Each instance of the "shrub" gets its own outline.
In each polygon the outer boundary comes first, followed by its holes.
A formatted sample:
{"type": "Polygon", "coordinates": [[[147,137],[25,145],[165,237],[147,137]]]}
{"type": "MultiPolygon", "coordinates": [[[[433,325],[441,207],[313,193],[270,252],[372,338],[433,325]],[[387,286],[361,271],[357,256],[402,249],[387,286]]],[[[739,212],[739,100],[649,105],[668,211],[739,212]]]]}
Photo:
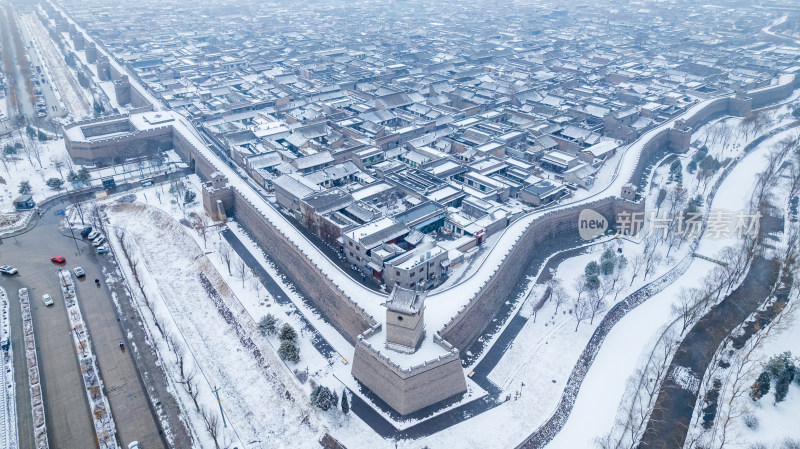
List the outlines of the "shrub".
{"type": "Polygon", "coordinates": [[[326,411],[338,404],[338,396],[328,388],[324,386],[317,386],[312,392],[310,398],[311,404],[321,409],[321,410],[326,411]]]}
{"type": "Polygon", "coordinates": [[[287,323],[281,327],[278,337],[282,341],[296,341],[297,337],[296,331],[287,323]]]}
{"type": "Polygon", "coordinates": [[[59,190],[63,184],[65,182],[61,179],[57,178],[50,178],[46,181],[46,185],[50,187],[51,189],[55,190],[59,190]]]}
{"type": "Polygon", "coordinates": [[[299,349],[296,345],[294,341],[290,340],[283,340],[278,350],[278,355],[284,360],[291,361],[295,361],[299,360],[299,349]]]}
{"type": "Polygon", "coordinates": [[[753,430],[757,430],[759,426],[759,422],[758,418],[754,415],[750,413],[748,413],[743,415],[743,420],[745,424],[749,429],[753,430]]]}
{"type": "Polygon", "coordinates": [[[21,181],[19,185],[18,192],[19,194],[24,195],[30,194],[32,192],[32,188],[29,181],[21,181]]]}
{"type": "Polygon", "coordinates": [[[277,320],[273,314],[268,314],[261,318],[258,324],[258,328],[262,335],[270,334],[271,335],[276,332],[276,328],[277,320]]]}

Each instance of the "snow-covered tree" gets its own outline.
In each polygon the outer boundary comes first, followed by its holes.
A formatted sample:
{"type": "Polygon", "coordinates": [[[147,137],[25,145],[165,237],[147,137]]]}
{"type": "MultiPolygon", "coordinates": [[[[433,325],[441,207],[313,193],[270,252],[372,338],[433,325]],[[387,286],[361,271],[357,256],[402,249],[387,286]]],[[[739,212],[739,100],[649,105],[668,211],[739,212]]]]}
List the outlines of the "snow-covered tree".
{"type": "Polygon", "coordinates": [[[338,404],[338,397],[335,392],[331,391],[328,387],[320,386],[315,387],[311,394],[310,399],[311,404],[319,408],[324,411],[326,411],[338,404]]]}
{"type": "Polygon", "coordinates": [[[283,340],[278,350],[278,354],[283,360],[292,361],[296,362],[299,358],[299,354],[300,350],[293,340],[283,340]]]}
{"type": "Polygon", "coordinates": [[[297,337],[297,334],[293,327],[286,322],[281,328],[278,336],[281,341],[296,341],[297,337]]]}
{"type": "Polygon", "coordinates": [[[263,317],[259,320],[258,327],[259,331],[264,335],[269,334],[274,334],[276,331],[277,320],[275,316],[269,313],[263,317]]]}

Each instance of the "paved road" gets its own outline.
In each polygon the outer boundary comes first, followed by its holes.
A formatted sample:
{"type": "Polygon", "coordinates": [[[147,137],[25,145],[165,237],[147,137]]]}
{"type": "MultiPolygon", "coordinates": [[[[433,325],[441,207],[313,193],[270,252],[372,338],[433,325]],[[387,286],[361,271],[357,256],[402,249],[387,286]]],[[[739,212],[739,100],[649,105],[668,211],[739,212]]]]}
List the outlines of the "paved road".
{"type": "MultiPolygon", "coordinates": [[[[66,309],[61,295],[56,273],[59,267],[49,262],[49,257],[58,254],[67,258],[67,269],[82,265],[87,273],[87,278],[76,283],[78,298],[87,323],[121,442],[125,444],[136,439],[148,448],[165,447],[130,355],[119,350],[118,344],[124,338],[112,306],[112,302],[106,287],[97,288],[92,280],[101,277],[98,265],[99,257],[88,243],[63,236],[58,230],[59,217],[51,210],[43,215],[35,229],[18,237],[3,239],[0,251],[2,263],[16,266],[20,271],[19,275],[0,280],[13,298],[20,287],[30,288],[33,319],[39,355],[49,440],[53,448],[82,448],[95,447],[93,430],[89,416],[89,410],[69,330],[66,309]],[[55,306],[45,307],[41,300],[42,293],[49,293],[55,300],[55,306]]],[[[20,416],[30,415],[30,399],[18,402],[20,416]]],[[[21,343],[20,326],[15,326],[14,340],[21,343]]],[[[20,422],[21,438],[30,426],[20,422]]],[[[20,384],[18,391],[27,392],[27,385],[20,384]]],[[[13,314],[19,316],[18,301],[13,314]]],[[[23,364],[23,358],[16,358],[15,363],[23,364]]],[[[18,382],[23,378],[24,372],[16,378],[18,382]]]]}
{"type": "Polygon", "coordinates": [[[42,95],[46,104],[49,117],[55,116],[62,117],[66,115],[66,110],[61,106],[53,87],[48,81],[46,74],[48,69],[46,65],[39,55],[39,52],[35,46],[29,44],[34,41],[31,35],[28,28],[24,22],[20,21],[20,29],[23,34],[30,59],[32,71],[36,73],[40,83],[38,87],[42,90],[42,95]]]}
{"type": "MultiPolygon", "coordinates": [[[[10,52],[15,69],[13,74],[6,74],[8,83],[16,82],[17,88],[18,106],[21,113],[30,118],[35,116],[35,109],[29,98],[26,88],[26,81],[19,67],[18,58],[26,58],[25,54],[19,55],[17,54],[11,29],[9,25],[10,21],[14,20],[14,11],[10,5],[3,9],[3,21],[2,32],[8,33],[10,48],[6,49],[10,52]]],[[[8,113],[9,117],[13,117],[18,112],[13,112],[9,109],[8,113]]],[[[19,39],[24,39],[21,35],[19,39]]]]}

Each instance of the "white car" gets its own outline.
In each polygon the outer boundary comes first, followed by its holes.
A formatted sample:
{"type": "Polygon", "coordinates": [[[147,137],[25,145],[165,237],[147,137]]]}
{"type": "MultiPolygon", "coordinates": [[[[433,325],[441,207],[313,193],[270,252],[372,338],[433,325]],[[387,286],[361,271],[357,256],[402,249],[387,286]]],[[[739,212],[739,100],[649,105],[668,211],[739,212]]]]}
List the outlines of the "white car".
{"type": "Polygon", "coordinates": [[[87,239],[92,240],[93,240],[99,236],[99,232],[97,231],[93,231],[88,234],[87,239]]]}
{"type": "Polygon", "coordinates": [[[92,246],[98,247],[102,245],[105,241],[105,237],[101,235],[95,239],[94,240],[92,244],[94,245],[92,246]]]}
{"type": "Polygon", "coordinates": [[[109,251],[109,249],[107,245],[102,245],[98,247],[97,248],[97,253],[100,254],[108,253],[109,251]]]}
{"type": "Polygon", "coordinates": [[[128,444],[128,449],[141,449],[141,447],[138,441],[134,441],[128,444]]]}
{"type": "Polygon", "coordinates": [[[0,273],[3,273],[9,275],[14,275],[18,273],[17,269],[11,266],[6,265],[2,265],[1,267],[0,265],[0,273]]]}
{"type": "Polygon", "coordinates": [[[76,277],[80,278],[81,277],[85,276],[85,272],[83,268],[81,267],[76,267],[73,271],[76,277]]]}
{"type": "Polygon", "coordinates": [[[46,306],[50,306],[54,304],[54,302],[50,295],[48,294],[44,294],[42,297],[42,299],[44,303],[46,306]]]}

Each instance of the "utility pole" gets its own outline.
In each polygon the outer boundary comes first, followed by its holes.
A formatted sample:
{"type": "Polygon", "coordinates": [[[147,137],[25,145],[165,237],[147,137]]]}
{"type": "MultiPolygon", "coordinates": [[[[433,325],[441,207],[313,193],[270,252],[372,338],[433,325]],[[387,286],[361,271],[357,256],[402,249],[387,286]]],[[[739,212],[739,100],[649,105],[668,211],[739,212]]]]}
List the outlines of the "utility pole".
{"type": "Polygon", "coordinates": [[[227,425],[225,417],[224,412],[221,406],[221,402],[219,396],[219,388],[215,386],[215,387],[212,391],[215,393],[218,403],[223,422],[224,427],[227,428],[227,425]]]}

